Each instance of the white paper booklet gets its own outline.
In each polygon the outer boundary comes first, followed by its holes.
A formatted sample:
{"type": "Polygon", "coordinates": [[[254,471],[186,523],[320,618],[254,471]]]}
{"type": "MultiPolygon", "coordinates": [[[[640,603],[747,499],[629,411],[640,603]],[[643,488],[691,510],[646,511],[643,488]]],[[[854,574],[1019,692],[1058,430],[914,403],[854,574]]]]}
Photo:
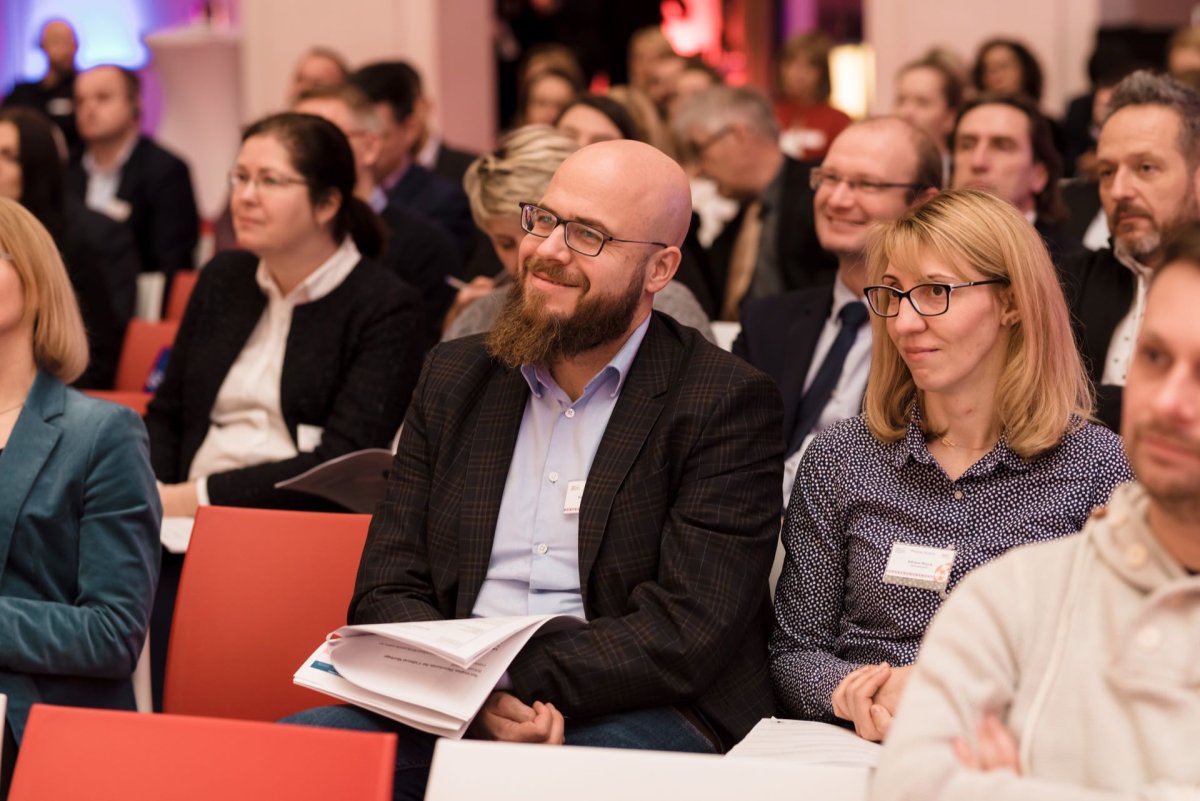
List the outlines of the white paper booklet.
{"type": "Polygon", "coordinates": [[[518,653],[535,634],[585,625],[581,618],[562,615],[531,616],[345,626],[332,633],[295,673],[293,682],[433,734],[459,739],[518,653]]]}
{"type": "Polygon", "coordinates": [[[186,553],[190,542],[191,533],[194,525],[194,517],[165,516],[161,521],[160,536],[161,545],[169,552],[175,554],[181,554],[186,553]]]}
{"type": "Polygon", "coordinates": [[[741,742],[728,752],[727,758],[751,757],[789,760],[798,763],[838,766],[855,766],[873,768],[877,765],[882,753],[882,745],[859,738],[853,731],[827,723],[786,719],[767,718],[760,721],[741,742]]]}
{"type": "Polygon", "coordinates": [[[385,496],[389,472],[394,458],[391,450],[380,448],[354,451],[323,463],[295,477],[276,483],[275,488],[304,492],[335,502],[356,513],[369,514],[373,512],[376,503],[385,496]]]}

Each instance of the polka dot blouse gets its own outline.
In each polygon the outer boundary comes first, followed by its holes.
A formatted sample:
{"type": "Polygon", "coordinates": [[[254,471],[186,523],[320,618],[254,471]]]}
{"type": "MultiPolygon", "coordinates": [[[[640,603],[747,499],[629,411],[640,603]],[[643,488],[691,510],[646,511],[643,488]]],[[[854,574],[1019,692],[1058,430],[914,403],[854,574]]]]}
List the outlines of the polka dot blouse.
{"type": "Polygon", "coordinates": [[[1078,531],[1094,507],[1105,503],[1114,487],[1132,479],[1118,435],[1090,423],[1067,434],[1057,448],[1028,462],[1000,443],[953,482],[928,452],[915,410],[905,439],[887,445],[873,438],[861,416],[842,421],[816,437],[800,464],[782,534],[787,556],[775,595],[776,627],[770,642],[770,665],[777,701],[784,714],[805,719],[834,720],[830,696],[841,680],[858,665],[885,661],[903,666],[915,661],[921,638],[943,599],[938,591],[882,582],[890,551],[896,542],[956,550],[946,589],[949,594],[968,572],[1016,546],[1056,538],[1078,531]]]}

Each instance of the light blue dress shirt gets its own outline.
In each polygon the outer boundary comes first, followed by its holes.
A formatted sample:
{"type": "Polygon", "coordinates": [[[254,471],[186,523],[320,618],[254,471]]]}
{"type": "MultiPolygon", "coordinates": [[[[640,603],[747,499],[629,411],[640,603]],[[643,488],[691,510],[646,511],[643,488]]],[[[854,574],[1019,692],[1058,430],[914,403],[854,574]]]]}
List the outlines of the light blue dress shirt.
{"type": "Polygon", "coordinates": [[[649,315],[606,366],[589,382],[575,403],[559,387],[545,367],[521,366],[521,371],[532,393],[525,407],[500,506],[488,571],[473,609],[473,617],[562,614],[586,617],[580,587],[578,548],[578,511],[567,510],[574,482],[585,482],[628,372],[649,326],[649,315]]]}

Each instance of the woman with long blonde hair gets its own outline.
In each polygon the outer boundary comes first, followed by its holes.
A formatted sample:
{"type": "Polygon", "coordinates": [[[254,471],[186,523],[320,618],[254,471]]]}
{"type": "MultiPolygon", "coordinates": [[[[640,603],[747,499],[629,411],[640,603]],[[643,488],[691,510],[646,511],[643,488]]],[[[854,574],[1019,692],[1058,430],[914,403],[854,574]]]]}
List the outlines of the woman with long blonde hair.
{"type": "Polygon", "coordinates": [[[1092,391],[1072,336],[1067,307],[1048,253],[1035,229],[1009,204],[976,190],[946,192],[872,233],[865,297],[873,313],[873,352],[863,414],[839,423],[814,439],[799,468],[782,534],[787,556],[775,597],[777,625],[771,643],[771,665],[777,698],[789,716],[851,723],[861,736],[879,741],[890,723],[926,627],[946,595],[971,570],[1011,548],[1076,532],[1115,486],[1131,478],[1118,435],[1092,422],[1092,391]]]}

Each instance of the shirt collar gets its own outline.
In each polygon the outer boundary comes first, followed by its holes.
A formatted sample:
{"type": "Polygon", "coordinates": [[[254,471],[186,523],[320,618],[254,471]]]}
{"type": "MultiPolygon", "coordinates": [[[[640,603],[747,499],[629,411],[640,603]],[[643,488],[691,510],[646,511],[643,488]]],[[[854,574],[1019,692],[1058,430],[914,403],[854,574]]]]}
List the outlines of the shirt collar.
{"type": "Polygon", "coordinates": [[[833,286],[833,302],[830,315],[830,320],[837,320],[840,313],[843,307],[852,302],[861,302],[865,303],[865,297],[861,295],[856,295],[846,284],[839,273],[835,278],[833,286]]]}
{"type": "Polygon", "coordinates": [[[141,138],[140,134],[131,138],[121,150],[111,169],[101,170],[97,167],[90,149],[86,149],[81,159],[81,164],[85,171],[90,174],[98,173],[108,175],[119,173],[128,161],[141,138]]]}
{"type": "MultiPolygon", "coordinates": [[[[614,398],[619,395],[634,359],[647,332],[652,313],[638,326],[606,366],[589,381],[580,397],[587,397],[594,389],[614,374],[618,378],[609,396],[614,398]]],[[[548,369],[543,366],[525,364],[520,367],[520,371],[530,388],[532,394],[540,400],[548,387],[557,386],[550,374],[548,369]]]]}
{"type": "Polygon", "coordinates": [[[441,145],[441,138],[431,131],[427,135],[426,141],[415,157],[415,162],[430,170],[434,170],[436,165],[441,145]]]}
{"type": "Polygon", "coordinates": [[[271,302],[283,301],[296,305],[313,302],[327,295],[342,283],[362,258],[351,237],[347,236],[332,255],[285,296],[281,294],[278,286],[267,270],[265,260],[260,260],[255,276],[257,284],[271,302]]]}
{"type": "Polygon", "coordinates": [[[1153,272],[1151,268],[1145,266],[1131,257],[1116,250],[1110,238],[1110,248],[1117,261],[1128,269],[1134,274],[1135,278],[1144,279],[1149,279],[1153,272]]]}
{"type": "Polygon", "coordinates": [[[386,193],[381,186],[376,185],[373,189],[371,194],[368,200],[368,204],[376,214],[382,214],[388,204],[388,199],[386,193]]]}
{"type": "MultiPolygon", "coordinates": [[[[897,468],[901,467],[910,459],[922,464],[933,465],[937,463],[928,450],[926,436],[922,426],[922,419],[919,404],[914,402],[906,434],[902,440],[892,445],[888,457],[890,462],[897,468]]],[[[1002,433],[996,445],[973,465],[964,475],[973,474],[987,475],[1003,464],[1007,469],[1024,471],[1031,465],[1008,447],[1005,433],[1002,433]]],[[[1072,424],[1078,424],[1073,417],[1072,424]]]]}

